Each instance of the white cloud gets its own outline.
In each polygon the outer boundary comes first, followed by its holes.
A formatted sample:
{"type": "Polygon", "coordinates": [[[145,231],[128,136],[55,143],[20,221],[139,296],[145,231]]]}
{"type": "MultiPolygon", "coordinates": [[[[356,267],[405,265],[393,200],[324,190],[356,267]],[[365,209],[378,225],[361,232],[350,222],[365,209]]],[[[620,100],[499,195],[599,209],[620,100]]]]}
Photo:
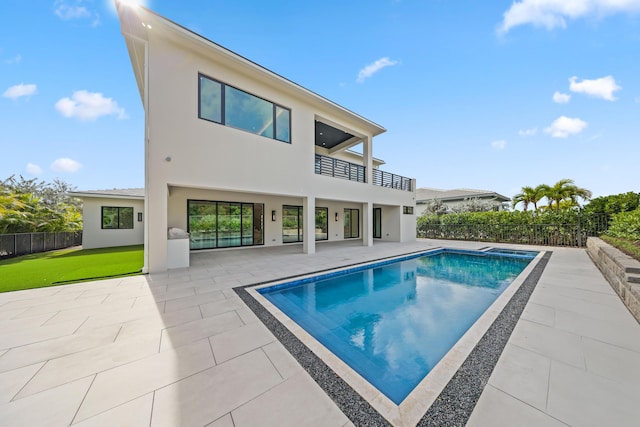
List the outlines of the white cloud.
{"type": "Polygon", "coordinates": [[[83,18],[87,18],[91,16],[91,14],[86,7],[78,5],[79,3],[75,5],[70,5],[63,1],[56,1],[53,5],[57,7],[54,12],[59,18],[63,20],[67,20],[83,18]]]}
{"type": "Polygon", "coordinates": [[[612,75],[592,80],[585,79],[580,82],[576,81],[578,77],[574,76],[569,79],[570,83],[570,91],[578,93],[583,93],[593,97],[601,98],[606,100],[613,101],[617,99],[614,97],[614,93],[622,88],[618,85],[617,85],[612,75]]]}
{"type": "Polygon", "coordinates": [[[496,150],[503,150],[507,144],[508,143],[504,140],[498,140],[491,142],[491,147],[496,150]]]}
{"type": "Polygon", "coordinates": [[[570,118],[565,116],[561,116],[555,120],[549,127],[545,128],[545,133],[549,134],[555,138],[566,138],[570,135],[579,133],[586,128],[588,124],[584,121],[578,118],[570,118]]]}
{"type": "Polygon", "coordinates": [[[5,63],[10,64],[18,64],[21,62],[22,58],[20,54],[17,54],[17,55],[13,57],[6,60],[5,59],[5,63]]]}
{"type": "Polygon", "coordinates": [[[503,20],[497,30],[499,34],[505,34],[511,29],[521,25],[530,24],[536,27],[542,27],[550,30],[556,28],[566,28],[568,19],[572,20],[589,17],[594,18],[600,18],[619,13],[635,13],[640,12],[640,0],[520,0],[512,3],[511,7],[503,14],[503,20]]]}
{"type": "Polygon", "coordinates": [[[10,87],[4,92],[2,96],[6,98],[16,99],[20,97],[27,96],[31,96],[37,92],[37,86],[34,84],[19,84],[10,87]]]}
{"type": "Polygon", "coordinates": [[[70,118],[74,117],[83,120],[94,120],[102,116],[110,115],[114,115],[119,119],[127,118],[124,108],[119,107],[118,103],[111,98],[106,98],[100,93],[95,93],[84,90],[80,90],[73,93],[71,98],[66,97],[59,100],[55,105],[56,110],[65,117],[70,118]]]}
{"type": "Polygon", "coordinates": [[[518,132],[519,136],[523,136],[523,137],[536,135],[538,130],[538,128],[529,128],[531,129],[519,130],[518,132]]]}
{"type": "Polygon", "coordinates": [[[86,0],[56,0],[54,3],[54,13],[61,19],[67,21],[77,19],[92,19],[91,27],[97,27],[100,23],[100,18],[98,14],[91,9],[85,6],[86,0]]]}
{"type": "Polygon", "coordinates": [[[27,163],[26,168],[25,168],[27,173],[31,175],[40,175],[42,172],[42,168],[38,165],[31,163],[27,163]]]}
{"type": "Polygon", "coordinates": [[[52,163],[50,167],[54,172],[73,173],[79,170],[83,166],[78,162],[69,158],[59,158],[52,163]]]}
{"type": "Polygon", "coordinates": [[[392,60],[387,57],[383,57],[368,65],[361,69],[356,80],[357,83],[363,83],[365,79],[370,77],[377,72],[386,67],[397,65],[399,61],[392,60]]]}
{"type": "Polygon", "coordinates": [[[553,94],[552,100],[556,103],[567,103],[571,100],[571,95],[562,93],[561,93],[557,91],[553,94]]]}

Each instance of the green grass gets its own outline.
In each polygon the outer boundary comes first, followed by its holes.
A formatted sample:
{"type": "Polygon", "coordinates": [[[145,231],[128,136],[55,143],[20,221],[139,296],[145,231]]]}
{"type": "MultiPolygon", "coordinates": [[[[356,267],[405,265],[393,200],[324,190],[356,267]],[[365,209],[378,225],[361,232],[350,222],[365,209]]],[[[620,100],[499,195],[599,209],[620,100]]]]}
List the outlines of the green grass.
{"type": "Polygon", "coordinates": [[[68,249],[27,255],[0,261],[0,292],[37,288],[104,278],[140,274],[143,263],[143,245],[129,246],[83,250],[81,249],[68,249]]]}

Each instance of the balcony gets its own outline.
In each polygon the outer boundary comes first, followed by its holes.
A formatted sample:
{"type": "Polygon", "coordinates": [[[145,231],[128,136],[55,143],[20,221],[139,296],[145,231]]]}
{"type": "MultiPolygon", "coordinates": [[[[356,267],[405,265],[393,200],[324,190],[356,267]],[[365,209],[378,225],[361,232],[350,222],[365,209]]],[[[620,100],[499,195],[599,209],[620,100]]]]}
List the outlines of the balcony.
{"type": "MultiPolygon", "coordinates": [[[[321,175],[344,179],[352,181],[366,183],[366,168],[361,165],[319,154],[315,154],[315,173],[321,175]]],[[[387,172],[374,168],[372,171],[372,184],[375,185],[410,192],[414,190],[411,179],[406,177],[387,172]]]]}
{"type": "Polygon", "coordinates": [[[321,175],[329,176],[364,183],[366,182],[365,166],[360,165],[343,160],[330,157],[318,154],[315,154],[315,173],[321,175]]]}
{"type": "Polygon", "coordinates": [[[377,169],[373,169],[373,184],[376,185],[410,192],[413,191],[412,179],[387,172],[377,169]]]}

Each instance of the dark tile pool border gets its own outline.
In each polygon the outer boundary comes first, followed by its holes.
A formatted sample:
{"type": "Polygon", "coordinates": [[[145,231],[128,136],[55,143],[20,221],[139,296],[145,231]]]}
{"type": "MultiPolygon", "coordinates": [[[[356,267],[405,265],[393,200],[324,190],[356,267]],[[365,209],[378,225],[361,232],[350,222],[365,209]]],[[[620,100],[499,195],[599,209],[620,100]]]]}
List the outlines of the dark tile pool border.
{"type": "MultiPolygon", "coordinates": [[[[542,257],[463,363],[417,425],[422,426],[465,426],[508,340],[552,254],[551,250],[546,252],[542,257]]],[[[274,335],[356,426],[390,426],[389,422],[381,415],[345,381],[330,368],[267,310],[246,291],[246,289],[272,282],[274,280],[233,288],[236,293],[274,335]]],[[[336,269],[332,268],[308,273],[317,274],[336,269]]],[[[374,262],[397,257],[393,256],[365,262],[374,262]]],[[[286,280],[301,276],[297,275],[277,280],[286,280]]],[[[362,264],[358,263],[335,268],[349,267],[362,264]]]]}

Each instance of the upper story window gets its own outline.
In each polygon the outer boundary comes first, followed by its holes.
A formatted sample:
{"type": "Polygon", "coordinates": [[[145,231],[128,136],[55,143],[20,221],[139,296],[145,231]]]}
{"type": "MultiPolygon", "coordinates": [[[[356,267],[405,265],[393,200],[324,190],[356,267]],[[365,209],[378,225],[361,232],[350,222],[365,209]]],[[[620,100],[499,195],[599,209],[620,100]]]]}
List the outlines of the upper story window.
{"type": "Polygon", "coordinates": [[[285,142],[290,144],[291,111],[286,108],[200,74],[199,75],[199,118],[250,132],[259,135],[285,142]]]}

